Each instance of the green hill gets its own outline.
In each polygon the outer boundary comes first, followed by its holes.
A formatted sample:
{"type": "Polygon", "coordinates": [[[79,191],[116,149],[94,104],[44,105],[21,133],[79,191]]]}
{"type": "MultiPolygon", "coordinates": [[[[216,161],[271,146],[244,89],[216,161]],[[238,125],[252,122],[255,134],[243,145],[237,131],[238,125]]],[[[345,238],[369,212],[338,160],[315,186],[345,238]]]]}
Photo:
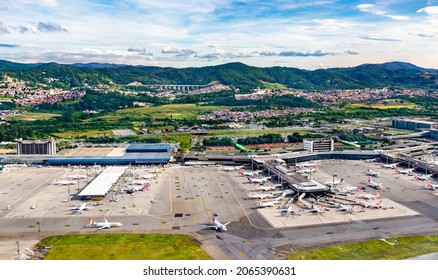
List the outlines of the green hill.
{"type": "Polygon", "coordinates": [[[111,64],[80,64],[64,65],[55,63],[35,64],[23,64],[4,61],[0,61],[0,74],[4,73],[31,83],[42,83],[46,84],[49,79],[52,86],[66,89],[81,86],[85,84],[91,85],[115,83],[124,85],[134,82],[140,82],[144,84],[197,84],[204,85],[215,81],[244,90],[249,90],[263,85],[263,83],[280,84],[290,88],[308,90],[347,89],[392,87],[438,89],[438,70],[432,69],[425,69],[408,63],[398,62],[393,62],[381,64],[366,64],[355,67],[345,68],[320,69],[312,71],[286,67],[271,67],[265,68],[255,67],[236,62],[216,66],[181,68],[142,66],[130,66],[111,64]]]}

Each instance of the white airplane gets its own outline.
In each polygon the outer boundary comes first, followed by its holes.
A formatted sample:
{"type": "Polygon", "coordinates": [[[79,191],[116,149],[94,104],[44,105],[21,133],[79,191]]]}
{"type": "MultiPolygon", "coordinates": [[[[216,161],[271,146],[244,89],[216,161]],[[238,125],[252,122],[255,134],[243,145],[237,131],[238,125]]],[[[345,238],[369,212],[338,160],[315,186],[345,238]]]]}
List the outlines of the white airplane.
{"type": "Polygon", "coordinates": [[[423,175],[420,176],[416,175],[414,177],[415,179],[423,181],[431,179],[431,176],[423,175]]]}
{"type": "Polygon", "coordinates": [[[328,211],[328,209],[324,207],[320,207],[313,204],[312,203],[310,207],[307,208],[309,209],[304,211],[304,212],[321,213],[326,212],[324,211],[328,211]]]}
{"type": "Polygon", "coordinates": [[[247,179],[249,182],[262,184],[268,181],[268,177],[257,178],[253,178],[247,177],[247,179]]]}
{"type": "Polygon", "coordinates": [[[70,209],[74,212],[75,212],[79,213],[83,211],[88,210],[88,206],[87,208],[86,203],[84,203],[80,205],[72,208],[70,209]]]}
{"type": "Polygon", "coordinates": [[[132,184],[139,185],[143,185],[148,184],[151,182],[147,180],[135,180],[137,181],[133,181],[132,184]]]}
{"type": "Polygon", "coordinates": [[[84,227],[91,227],[99,229],[108,229],[114,227],[121,227],[123,224],[119,222],[108,222],[106,218],[104,218],[104,222],[95,222],[95,220],[93,218],[89,217],[89,224],[84,227]]]}
{"type": "Polygon", "coordinates": [[[302,167],[312,167],[317,165],[313,162],[302,162],[304,163],[299,163],[295,166],[302,167]]]}
{"type": "Polygon", "coordinates": [[[256,189],[266,191],[271,191],[276,190],[276,187],[274,186],[262,186],[257,183],[255,186],[256,189]]]}
{"type": "Polygon", "coordinates": [[[249,192],[247,195],[251,198],[256,199],[260,199],[273,198],[274,196],[273,194],[269,193],[263,193],[249,192]]]}
{"type": "Polygon", "coordinates": [[[397,173],[408,175],[411,175],[413,170],[414,169],[399,169],[397,168],[395,169],[397,173]]]}
{"type": "Polygon", "coordinates": [[[215,215],[212,215],[211,220],[212,225],[207,226],[207,227],[212,228],[216,230],[227,231],[227,226],[231,221],[228,222],[223,224],[218,221],[215,215]]]}
{"type": "Polygon", "coordinates": [[[424,189],[434,190],[438,190],[438,184],[434,184],[430,183],[424,187],[426,188],[424,189]]]}
{"type": "Polygon", "coordinates": [[[368,175],[375,177],[379,177],[381,175],[377,172],[375,172],[371,170],[368,168],[367,172],[367,176],[368,175]]]}
{"type": "Polygon", "coordinates": [[[287,208],[281,210],[282,214],[287,215],[300,215],[298,210],[294,208],[293,208],[291,204],[290,205],[289,203],[287,208]]]}
{"type": "Polygon", "coordinates": [[[360,201],[359,203],[362,207],[367,208],[380,208],[382,207],[381,203],[382,205],[382,200],[378,201],[380,202],[375,203],[363,201],[360,201]]]}
{"type": "Polygon", "coordinates": [[[85,179],[88,177],[84,175],[70,175],[68,176],[67,177],[67,178],[76,180],[85,179]]]}
{"type": "Polygon", "coordinates": [[[295,171],[298,173],[309,173],[316,172],[317,170],[317,168],[308,168],[299,170],[295,171]]]}
{"type": "Polygon", "coordinates": [[[148,190],[149,188],[149,184],[145,184],[142,186],[138,186],[130,188],[127,191],[127,193],[132,193],[138,191],[148,190]]]}
{"type": "Polygon", "coordinates": [[[222,166],[222,169],[225,171],[232,171],[239,170],[244,168],[244,166],[222,166]]]}
{"type": "Polygon", "coordinates": [[[368,180],[368,186],[369,186],[376,189],[380,189],[382,188],[382,184],[380,183],[375,182],[369,179],[368,180]]]}
{"type": "Polygon", "coordinates": [[[395,169],[397,166],[397,164],[393,163],[395,164],[386,164],[380,163],[380,167],[382,168],[386,168],[395,169]]]}
{"type": "Polygon", "coordinates": [[[245,172],[241,170],[240,169],[239,174],[245,176],[251,176],[249,177],[255,176],[259,174],[260,174],[260,173],[256,171],[250,172],[245,172]]]}
{"type": "Polygon", "coordinates": [[[354,207],[354,205],[349,206],[351,205],[349,205],[339,204],[339,208],[338,206],[337,211],[352,212],[352,211],[354,207]]]}
{"type": "Polygon", "coordinates": [[[77,182],[65,180],[61,180],[61,181],[54,182],[54,184],[59,185],[76,185],[77,183],[77,182]]]}
{"type": "Polygon", "coordinates": [[[331,186],[334,187],[338,185],[343,183],[344,179],[345,178],[342,178],[338,181],[336,181],[332,182],[334,181],[330,181],[323,183],[327,186],[331,186]]]}
{"type": "Polygon", "coordinates": [[[281,204],[281,201],[279,200],[274,199],[272,200],[260,200],[259,203],[259,207],[271,207],[281,204]]]}
{"type": "Polygon", "coordinates": [[[157,177],[157,175],[155,174],[143,174],[145,175],[140,175],[139,178],[142,179],[156,179],[157,177]]]}
{"type": "Polygon", "coordinates": [[[338,187],[335,188],[335,192],[344,193],[349,193],[356,190],[360,189],[362,186],[363,185],[359,184],[356,187],[352,187],[346,186],[342,188],[338,188],[338,187]]]}
{"type": "Polygon", "coordinates": [[[370,200],[378,198],[380,198],[380,191],[378,191],[374,194],[370,193],[369,194],[365,194],[357,196],[357,198],[365,199],[366,200],[370,200]]]}

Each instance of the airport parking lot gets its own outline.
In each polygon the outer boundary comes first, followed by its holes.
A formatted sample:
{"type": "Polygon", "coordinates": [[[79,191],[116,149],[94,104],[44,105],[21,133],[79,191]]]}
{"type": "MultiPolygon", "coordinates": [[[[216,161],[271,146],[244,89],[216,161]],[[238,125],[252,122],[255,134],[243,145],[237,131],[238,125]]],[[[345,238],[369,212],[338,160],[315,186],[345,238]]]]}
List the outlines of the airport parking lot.
{"type": "MultiPolygon", "coordinates": [[[[345,213],[320,203],[330,211],[322,213],[305,213],[285,216],[277,206],[260,208],[256,199],[250,199],[246,193],[250,191],[262,192],[236,171],[225,171],[218,167],[185,167],[177,165],[166,167],[131,167],[102,201],[86,201],[88,209],[79,213],[72,211],[73,207],[84,202],[75,200],[75,195],[102,170],[98,169],[48,167],[40,168],[9,168],[0,175],[0,221],[3,233],[0,244],[0,259],[11,259],[17,256],[10,238],[13,233],[35,233],[38,229],[47,234],[51,232],[92,232],[92,229],[82,229],[90,216],[99,221],[105,217],[112,221],[122,222],[124,227],[110,231],[159,230],[174,232],[197,232],[211,239],[233,259],[253,259],[273,258],[274,248],[286,245],[298,248],[331,242],[340,242],[348,238],[352,240],[385,237],[399,233],[436,232],[438,200],[435,192],[423,189],[426,183],[388,169],[381,169],[375,162],[357,161],[319,161],[317,171],[311,176],[321,182],[332,181],[336,172],[336,180],[344,178],[343,186],[365,185],[368,178],[365,171],[369,168],[380,173],[381,177],[372,179],[382,183],[382,209],[369,209],[356,205],[352,213],[345,213]],[[157,173],[158,177],[150,182],[148,190],[127,193],[126,188],[138,186],[135,182],[141,175],[157,173]],[[230,221],[227,232],[216,233],[207,227],[213,214],[223,223],[230,221]],[[76,180],[74,185],[63,185],[58,183],[69,179],[73,175],[85,175],[86,179],[76,180]]],[[[376,193],[374,189],[366,186],[366,191],[356,191],[348,196],[353,200],[360,193],[376,193]]],[[[24,235],[19,239],[28,243],[28,248],[38,240],[24,235]]],[[[318,203],[312,198],[304,197],[308,203],[318,203]]],[[[286,196],[281,202],[286,203],[291,197],[286,196]]]]}

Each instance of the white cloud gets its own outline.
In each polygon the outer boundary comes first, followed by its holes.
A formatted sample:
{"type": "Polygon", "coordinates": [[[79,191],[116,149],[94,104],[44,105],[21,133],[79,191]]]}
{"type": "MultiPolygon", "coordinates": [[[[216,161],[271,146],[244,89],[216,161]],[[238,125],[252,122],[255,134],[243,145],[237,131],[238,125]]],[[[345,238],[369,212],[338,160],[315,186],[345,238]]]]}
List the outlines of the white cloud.
{"type": "Polygon", "coordinates": [[[430,16],[438,16],[438,6],[429,6],[418,10],[417,13],[425,13],[430,16]]]}
{"type": "Polygon", "coordinates": [[[366,13],[370,13],[376,15],[382,16],[396,20],[403,21],[404,21],[411,19],[407,16],[395,15],[389,14],[385,11],[379,9],[377,5],[373,4],[360,4],[355,7],[360,11],[366,13]]]}

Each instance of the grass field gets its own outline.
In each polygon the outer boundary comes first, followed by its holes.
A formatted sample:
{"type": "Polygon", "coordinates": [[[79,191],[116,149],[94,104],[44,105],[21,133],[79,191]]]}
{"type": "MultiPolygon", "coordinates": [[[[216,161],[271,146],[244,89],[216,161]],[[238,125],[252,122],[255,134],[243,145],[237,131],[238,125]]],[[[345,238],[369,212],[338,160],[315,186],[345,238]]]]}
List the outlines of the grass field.
{"type": "Polygon", "coordinates": [[[43,260],[208,260],[212,259],[196,242],[188,236],[184,235],[150,234],[82,234],[78,235],[64,235],[48,237],[40,241],[38,246],[50,246],[51,250],[43,260]]]}
{"type": "Polygon", "coordinates": [[[275,89],[286,89],[288,88],[284,85],[279,83],[272,83],[266,82],[262,82],[263,85],[268,88],[275,89]]]}
{"type": "Polygon", "coordinates": [[[20,114],[16,115],[8,116],[3,117],[7,120],[22,120],[26,121],[43,120],[49,119],[57,116],[61,116],[58,114],[42,113],[25,112],[25,113],[20,114]]]}
{"type": "Polygon", "coordinates": [[[219,106],[196,106],[196,104],[170,104],[168,105],[143,107],[126,109],[118,110],[117,112],[101,117],[102,119],[115,121],[122,118],[128,116],[132,118],[140,118],[146,115],[156,118],[170,118],[179,119],[190,118],[194,118],[199,115],[210,113],[217,110],[226,109],[232,108],[233,107],[219,106]]]}
{"type": "Polygon", "coordinates": [[[347,105],[346,108],[349,109],[356,109],[361,108],[368,109],[366,108],[379,109],[394,109],[403,108],[412,109],[418,106],[414,103],[408,102],[402,102],[399,100],[395,99],[391,99],[389,100],[382,100],[378,102],[372,102],[352,103],[347,105]]]}
{"type": "Polygon", "coordinates": [[[106,135],[110,137],[113,137],[114,135],[112,130],[107,130],[99,131],[95,130],[91,130],[89,131],[84,131],[80,132],[74,131],[69,131],[57,133],[53,133],[53,136],[60,138],[68,139],[73,138],[79,138],[83,137],[94,138],[103,137],[106,135]]]}
{"type": "Polygon", "coordinates": [[[383,241],[379,240],[348,244],[317,249],[307,251],[295,252],[288,256],[288,260],[296,260],[300,259],[309,260],[400,260],[434,252],[438,252],[438,236],[416,236],[414,237],[403,237],[386,239],[388,242],[392,243],[397,240],[397,245],[391,245],[383,241]]]}

